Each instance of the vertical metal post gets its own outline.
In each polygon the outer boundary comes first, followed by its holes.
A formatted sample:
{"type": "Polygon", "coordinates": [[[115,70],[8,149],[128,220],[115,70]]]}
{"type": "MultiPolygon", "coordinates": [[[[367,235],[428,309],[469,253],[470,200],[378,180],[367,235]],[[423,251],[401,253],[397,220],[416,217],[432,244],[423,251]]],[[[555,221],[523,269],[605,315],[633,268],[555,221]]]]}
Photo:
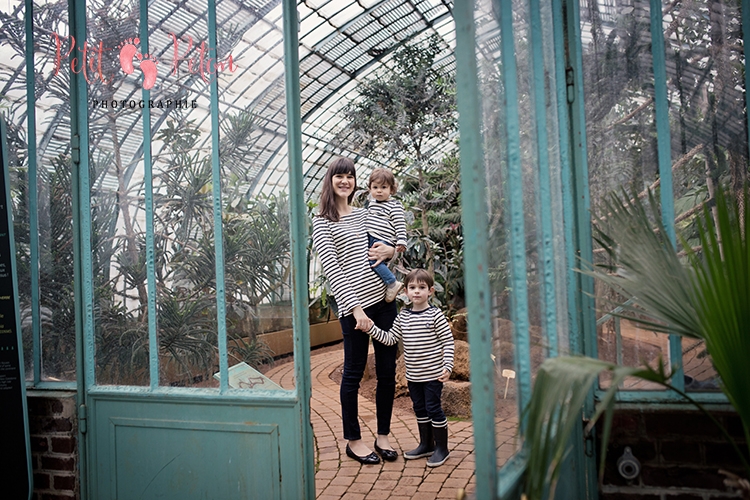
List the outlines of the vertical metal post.
{"type": "Polygon", "coordinates": [[[548,356],[553,357],[558,356],[557,316],[555,294],[555,275],[552,221],[552,202],[549,149],[546,114],[547,105],[543,45],[544,47],[540,0],[529,0],[531,64],[532,87],[536,132],[538,183],[537,197],[538,209],[538,218],[541,229],[541,237],[540,266],[542,275],[541,284],[541,301],[548,346],[548,356]]]}
{"type": "MultiPolygon", "coordinates": [[[[521,416],[531,398],[531,369],[528,306],[528,289],[526,275],[526,259],[522,169],[520,149],[520,125],[518,105],[517,74],[513,20],[512,0],[495,0],[495,12],[499,13],[499,23],[501,31],[501,47],[502,77],[506,110],[507,158],[508,168],[507,193],[510,228],[510,244],[512,303],[512,318],[515,328],[515,336],[518,406],[521,416]]],[[[525,428],[525,422],[523,418],[520,423],[521,433],[525,428]]]]}
{"type": "MultiPolygon", "coordinates": [[[[71,131],[71,183],[74,279],[76,346],[76,363],[77,405],[85,407],[87,399],[87,389],[95,383],[93,335],[85,336],[84,331],[93,331],[93,293],[91,279],[91,258],[89,206],[88,155],[88,135],[87,90],[85,80],[71,70],[70,75],[70,109],[71,131]]],[[[88,441],[83,426],[78,425],[78,439],[80,494],[82,500],[90,499],[88,475],[88,441]]],[[[68,7],[69,32],[78,40],[86,40],[86,4],[83,0],[79,2],[69,2],[68,7]]],[[[77,55],[72,52],[69,62],[77,55]]]]}
{"type": "Polygon", "coordinates": [[[38,384],[41,380],[41,368],[42,364],[41,347],[41,331],[39,285],[40,281],[39,272],[39,233],[38,210],[37,154],[36,110],[34,57],[33,6],[33,0],[26,0],[24,14],[26,41],[26,82],[28,167],[27,176],[28,182],[29,218],[30,262],[32,338],[32,353],[33,383],[38,384]]]}
{"type": "Polygon", "coordinates": [[[292,292],[294,344],[295,379],[301,419],[303,464],[303,490],[308,498],[315,498],[313,438],[310,409],[311,390],[310,345],[308,305],[308,268],[306,247],[307,241],[307,214],[303,181],[300,88],[298,41],[298,16],[296,0],[283,0],[284,51],[287,121],[287,137],[289,168],[291,250],[292,258],[292,292]]]}
{"type": "MultiPolygon", "coordinates": [[[[669,118],[669,106],[667,92],[666,67],[666,59],[663,27],[662,4],[660,0],[650,0],[650,24],[652,45],[651,46],[654,76],[655,110],[658,161],[660,182],[660,199],[663,224],[672,247],[676,247],[676,240],[674,224],[675,217],[674,210],[671,151],[671,136],[669,118]]],[[[681,337],[674,335],[669,335],[669,344],[670,364],[675,368],[671,382],[678,390],[684,390],[684,379],[683,375],[681,337]]]]}
{"type": "MultiPolygon", "coordinates": [[[[570,177],[574,219],[567,222],[574,230],[574,238],[571,242],[575,250],[575,267],[580,266],[582,262],[593,262],[589,185],[587,157],[587,144],[583,76],[582,45],[580,23],[580,6],[578,0],[562,0],[562,7],[565,20],[567,37],[565,45],[568,52],[566,72],[566,91],[568,95],[569,111],[571,172],[570,177]]],[[[578,327],[578,331],[571,331],[570,346],[571,352],[597,358],[597,344],[593,278],[576,273],[575,301],[578,327]]],[[[597,472],[595,459],[584,454],[582,428],[577,426],[573,436],[576,447],[576,462],[581,468],[575,472],[578,483],[579,493],[590,499],[596,499],[598,495],[597,472]]],[[[584,416],[591,415],[594,409],[593,389],[588,396],[584,408],[584,416]]]]}
{"type": "Polygon", "coordinates": [[[569,336],[579,335],[580,330],[577,299],[577,287],[578,279],[577,274],[574,270],[576,266],[574,201],[572,184],[570,115],[569,110],[567,78],[567,65],[564,35],[565,30],[564,23],[562,0],[552,0],[553,33],[555,52],[555,64],[558,120],[563,220],[563,227],[565,243],[565,250],[567,294],[568,324],[569,336]]]}
{"type": "MultiPolygon", "coordinates": [[[[147,309],[148,320],[150,387],[152,391],[158,389],[160,380],[159,351],[156,304],[156,285],[155,262],[153,189],[152,141],[150,107],[144,106],[142,115],[143,131],[144,190],[145,206],[146,240],[145,251],[146,255],[147,289],[148,298],[147,309]]],[[[140,0],[140,38],[143,53],[149,54],[148,0],[140,0]]],[[[142,98],[144,102],[149,102],[150,96],[150,90],[142,89],[142,98]]]]}
{"type": "Polygon", "coordinates": [[[456,31],[457,95],[461,138],[460,151],[462,220],[464,232],[465,281],[472,284],[466,287],[466,296],[471,370],[474,382],[471,388],[475,443],[476,497],[486,499],[495,498],[497,489],[497,467],[496,463],[494,367],[491,359],[493,330],[491,302],[492,295],[488,277],[488,262],[487,239],[488,230],[485,171],[483,163],[481,121],[475,47],[474,0],[456,0],[453,11],[456,31]]]}
{"type": "MultiPolygon", "coordinates": [[[[218,90],[218,78],[211,78],[210,84],[211,146],[212,180],[213,210],[215,257],[217,323],[217,330],[220,376],[220,393],[225,393],[228,389],[228,367],[226,325],[226,309],[223,239],[221,176],[220,160],[219,155],[220,137],[218,90]]],[[[209,50],[217,51],[216,20],[216,1],[208,0],[208,24],[209,50]]]]}

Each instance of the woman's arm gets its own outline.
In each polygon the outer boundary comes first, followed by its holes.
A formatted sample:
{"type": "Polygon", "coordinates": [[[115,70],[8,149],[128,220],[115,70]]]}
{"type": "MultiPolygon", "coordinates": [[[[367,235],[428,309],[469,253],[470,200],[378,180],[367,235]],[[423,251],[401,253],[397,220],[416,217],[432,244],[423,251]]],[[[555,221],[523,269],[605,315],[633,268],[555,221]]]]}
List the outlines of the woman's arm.
{"type": "Polygon", "coordinates": [[[352,313],[356,321],[355,329],[365,332],[367,332],[374,326],[374,322],[368,317],[361,306],[356,306],[352,309],[352,313]]]}
{"type": "Polygon", "coordinates": [[[368,259],[376,261],[371,267],[375,267],[382,262],[392,258],[395,253],[395,248],[385,244],[381,242],[375,242],[373,246],[369,248],[368,253],[368,259]]]}

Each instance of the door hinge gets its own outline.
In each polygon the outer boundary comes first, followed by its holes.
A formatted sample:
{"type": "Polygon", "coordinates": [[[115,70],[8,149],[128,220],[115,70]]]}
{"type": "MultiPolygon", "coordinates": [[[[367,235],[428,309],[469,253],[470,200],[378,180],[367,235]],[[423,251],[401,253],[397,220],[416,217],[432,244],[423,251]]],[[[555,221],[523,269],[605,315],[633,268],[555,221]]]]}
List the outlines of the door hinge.
{"type": "Polygon", "coordinates": [[[566,78],[567,100],[569,104],[573,103],[575,99],[575,88],[574,71],[572,67],[567,67],[565,71],[566,78]]]}
{"type": "Polygon", "coordinates": [[[80,404],[78,410],[78,423],[80,432],[84,435],[87,431],[87,409],[85,404],[80,404]]]}
{"type": "Polygon", "coordinates": [[[594,429],[587,429],[591,419],[583,418],[582,420],[584,439],[584,452],[586,456],[590,458],[594,457],[594,429]]]}
{"type": "Polygon", "coordinates": [[[72,136],[71,144],[72,150],[71,152],[72,156],[72,161],[77,164],[80,163],[80,136],[76,134],[72,136]]]}

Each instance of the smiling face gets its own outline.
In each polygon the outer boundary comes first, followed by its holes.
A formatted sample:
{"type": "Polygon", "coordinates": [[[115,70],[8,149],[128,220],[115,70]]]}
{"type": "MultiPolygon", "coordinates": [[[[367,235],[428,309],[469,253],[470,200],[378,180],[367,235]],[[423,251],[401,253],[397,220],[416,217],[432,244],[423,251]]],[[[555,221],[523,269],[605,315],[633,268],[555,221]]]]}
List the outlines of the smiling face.
{"type": "Polygon", "coordinates": [[[392,192],[392,186],[383,182],[374,181],[370,183],[369,190],[371,196],[376,200],[381,202],[388,200],[392,192]]]}
{"type": "Polygon", "coordinates": [[[336,198],[340,198],[348,200],[349,197],[353,192],[356,186],[356,180],[353,174],[345,173],[341,173],[332,175],[332,185],[334,194],[336,198]]]}
{"type": "Polygon", "coordinates": [[[424,282],[415,280],[408,283],[406,291],[407,296],[413,305],[412,310],[418,311],[426,309],[429,305],[429,298],[434,291],[434,288],[429,286],[424,282]]]}

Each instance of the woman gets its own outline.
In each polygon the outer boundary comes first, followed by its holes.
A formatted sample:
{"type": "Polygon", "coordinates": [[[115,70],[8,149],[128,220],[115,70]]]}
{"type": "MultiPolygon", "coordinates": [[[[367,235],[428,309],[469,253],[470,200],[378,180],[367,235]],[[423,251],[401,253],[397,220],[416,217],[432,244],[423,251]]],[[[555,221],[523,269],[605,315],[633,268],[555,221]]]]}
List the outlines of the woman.
{"type": "Polygon", "coordinates": [[[376,464],[380,462],[378,454],[385,460],[392,461],[398,457],[389,442],[390,425],[395,389],[395,371],[397,346],[388,346],[373,340],[375,356],[377,383],[376,395],[377,437],[374,444],[377,455],[362,440],[358,415],[358,390],[365,369],[368,353],[369,337],[366,333],[373,323],[382,329],[390,329],[397,314],[396,303],[384,301],[386,287],[367,260],[376,260],[375,265],[393,256],[394,248],[378,242],[368,252],[368,239],[365,224],[367,210],[350,206],[357,187],[354,163],[347,158],[337,158],[329,166],[323,182],[318,215],[313,220],[313,244],[321,260],[324,272],[336,301],[344,340],[344,368],[340,391],[344,437],[347,441],[346,455],[364,464],[376,464]]]}

